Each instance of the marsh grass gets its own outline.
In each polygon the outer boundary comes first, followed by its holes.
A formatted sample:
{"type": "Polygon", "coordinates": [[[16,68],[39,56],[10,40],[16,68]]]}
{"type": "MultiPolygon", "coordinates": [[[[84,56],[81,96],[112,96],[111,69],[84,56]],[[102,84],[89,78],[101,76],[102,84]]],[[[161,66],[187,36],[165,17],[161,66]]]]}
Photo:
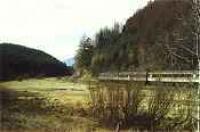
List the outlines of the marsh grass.
{"type": "Polygon", "coordinates": [[[134,130],[138,130],[142,131],[146,130],[153,131],[171,131],[178,130],[176,131],[185,130],[190,131],[194,129],[192,124],[194,124],[192,114],[193,116],[193,109],[194,107],[192,98],[195,94],[193,88],[187,86],[181,85],[176,85],[178,86],[164,84],[150,85],[139,84],[131,82],[116,82],[103,82],[95,83],[95,85],[90,85],[90,93],[91,97],[90,110],[92,115],[103,124],[108,127],[114,128],[120,125],[120,129],[128,129],[133,128],[134,130]]]}
{"type": "Polygon", "coordinates": [[[146,130],[151,131],[192,131],[195,126],[195,121],[193,118],[195,105],[193,99],[196,91],[189,89],[194,86],[180,85],[172,85],[172,86],[160,84],[161,85],[146,85],[138,83],[126,82],[105,82],[91,81],[84,82],[72,81],[67,78],[44,78],[40,79],[32,79],[17,81],[3,82],[0,84],[1,110],[1,130],[6,131],[22,132],[37,131],[41,132],[52,131],[65,132],[72,131],[76,132],[111,131],[115,130],[118,125],[122,131],[142,131],[146,130]]]}
{"type": "Polygon", "coordinates": [[[85,84],[75,84],[71,82],[65,82],[65,79],[61,80],[56,78],[45,78],[43,79],[32,79],[17,81],[4,82],[0,84],[1,112],[1,121],[0,130],[6,132],[15,131],[23,132],[36,131],[56,131],[69,132],[67,131],[81,132],[96,131],[96,129],[101,130],[98,123],[94,121],[87,116],[86,106],[88,97],[88,93],[85,84]]]}

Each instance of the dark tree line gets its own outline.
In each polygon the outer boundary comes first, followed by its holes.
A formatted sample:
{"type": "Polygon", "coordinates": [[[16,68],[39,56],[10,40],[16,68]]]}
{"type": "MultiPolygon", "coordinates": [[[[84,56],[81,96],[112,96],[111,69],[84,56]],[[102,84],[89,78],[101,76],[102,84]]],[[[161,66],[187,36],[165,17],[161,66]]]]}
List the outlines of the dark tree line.
{"type": "Polygon", "coordinates": [[[33,49],[18,45],[3,43],[5,44],[0,44],[0,80],[7,80],[20,79],[32,77],[56,76],[70,75],[70,71],[66,66],[66,65],[55,58],[41,51],[33,49]]]}

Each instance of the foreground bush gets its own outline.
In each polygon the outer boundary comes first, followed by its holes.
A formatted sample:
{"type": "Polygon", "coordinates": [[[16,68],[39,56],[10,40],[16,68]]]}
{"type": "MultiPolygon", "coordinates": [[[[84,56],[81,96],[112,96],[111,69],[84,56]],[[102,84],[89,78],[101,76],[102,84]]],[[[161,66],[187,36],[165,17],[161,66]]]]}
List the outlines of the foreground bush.
{"type": "Polygon", "coordinates": [[[105,125],[109,127],[116,128],[114,127],[119,126],[124,129],[132,128],[136,128],[142,130],[172,130],[176,129],[178,130],[183,129],[192,130],[192,108],[190,105],[191,102],[188,104],[184,101],[190,99],[193,94],[192,92],[181,92],[176,89],[174,89],[170,86],[160,87],[159,85],[154,87],[148,88],[151,86],[146,86],[139,84],[138,85],[129,83],[102,82],[90,85],[90,96],[91,100],[90,105],[90,114],[96,119],[105,125]],[[177,95],[185,99],[181,101],[176,97],[177,95]],[[178,113],[175,116],[174,113],[178,113]],[[182,113],[179,111],[184,111],[182,113]]]}

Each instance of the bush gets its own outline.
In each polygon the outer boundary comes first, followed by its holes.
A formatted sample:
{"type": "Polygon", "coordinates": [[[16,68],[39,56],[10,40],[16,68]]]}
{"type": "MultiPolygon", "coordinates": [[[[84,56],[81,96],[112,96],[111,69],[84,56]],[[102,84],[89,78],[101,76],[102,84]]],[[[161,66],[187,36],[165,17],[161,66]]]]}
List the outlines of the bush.
{"type": "Polygon", "coordinates": [[[186,100],[191,99],[192,93],[184,92],[180,93],[180,91],[169,86],[157,86],[149,88],[146,86],[138,84],[138,86],[132,82],[115,82],[109,81],[111,82],[102,82],[90,83],[90,87],[89,89],[90,93],[89,114],[106,126],[109,127],[114,128],[120,124],[120,128],[136,128],[142,130],[169,130],[167,129],[174,130],[181,130],[185,129],[190,130],[191,128],[191,116],[192,112],[190,109],[181,108],[179,109],[184,110],[183,113],[179,113],[180,115],[178,119],[174,116],[170,115],[174,112],[175,104],[181,103],[181,105],[185,105],[189,108],[188,105],[192,105],[185,102],[186,100]],[[175,98],[175,93],[177,97],[181,96],[181,97],[185,96],[185,100],[175,98]]]}

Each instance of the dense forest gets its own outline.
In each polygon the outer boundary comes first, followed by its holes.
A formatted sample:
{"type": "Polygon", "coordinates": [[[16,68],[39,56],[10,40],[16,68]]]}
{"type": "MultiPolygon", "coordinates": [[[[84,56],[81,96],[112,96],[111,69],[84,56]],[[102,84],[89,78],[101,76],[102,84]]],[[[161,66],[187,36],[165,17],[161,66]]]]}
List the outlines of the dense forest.
{"type": "Polygon", "coordinates": [[[147,6],[142,9],[138,10],[134,15],[127,20],[126,24],[122,26],[116,23],[112,28],[106,27],[97,32],[94,38],[85,37],[84,36],[80,42],[80,46],[76,58],[76,68],[81,72],[85,71],[89,71],[95,74],[100,72],[113,71],[129,71],[152,70],[188,70],[195,69],[197,64],[197,58],[190,52],[195,52],[194,37],[192,33],[193,29],[192,14],[192,7],[190,1],[176,0],[156,0],[152,2],[149,2],[147,6]]]}
{"type": "Polygon", "coordinates": [[[34,77],[43,76],[59,76],[66,75],[70,74],[70,73],[65,64],[61,62],[55,58],[41,51],[25,47],[18,45],[3,43],[4,44],[0,44],[0,80],[8,80],[20,78],[34,77]]]}

